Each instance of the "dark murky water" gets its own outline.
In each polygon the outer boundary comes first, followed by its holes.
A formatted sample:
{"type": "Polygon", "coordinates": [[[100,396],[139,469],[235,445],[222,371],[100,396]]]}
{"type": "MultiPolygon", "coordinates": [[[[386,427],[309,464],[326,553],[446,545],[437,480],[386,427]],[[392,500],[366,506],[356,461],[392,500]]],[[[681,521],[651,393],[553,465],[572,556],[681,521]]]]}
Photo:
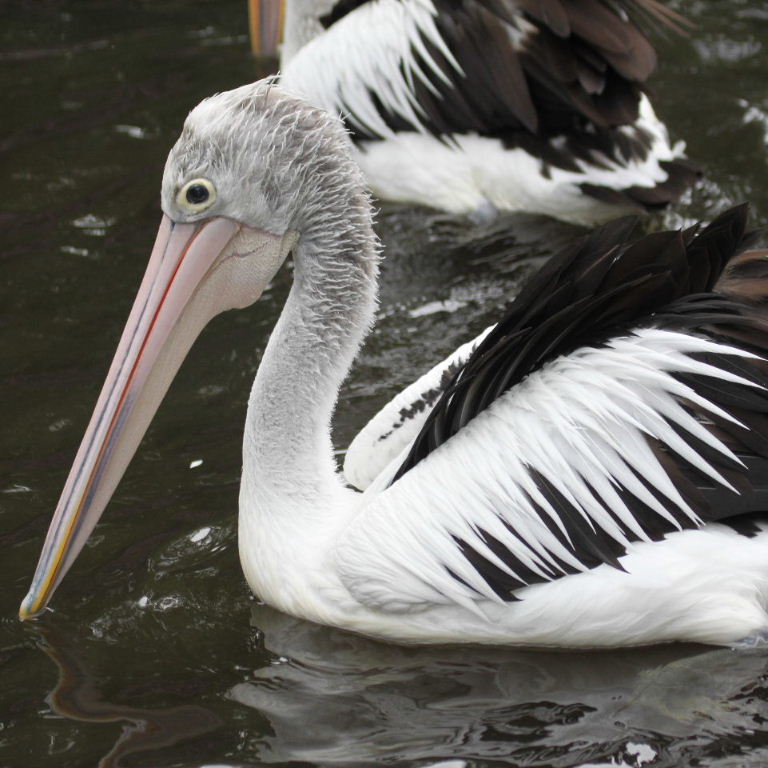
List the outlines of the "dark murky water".
{"type": "MultiPolygon", "coordinates": [[[[235,529],[241,429],[248,388],[291,278],[286,270],[256,308],[217,319],[197,343],[89,546],[57,594],[54,612],[30,626],[16,619],[51,514],[118,338],[155,235],[162,163],[188,109],[205,95],[260,76],[247,51],[243,1],[8,0],[0,5],[0,154],[3,184],[0,208],[0,552],[0,766],[79,766],[439,765],[443,768],[506,766],[758,766],[768,764],[768,659],[700,648],[673,647],[591,654],[388,647],[289,618],[256,604],[239,573],[235,529]]],[[[483,230],[429,212],[386,208],[378,226],[388,248],[380,322],[342,396],[336,441],[340,448],[385,399],[422,370],[425,349],[436,359],[489,321],[533,263],[567,240],[574,229],[535,218],[517,218],[483,230]]],[[[708,169],[707,181],[666,222],[710,216],[737,201],[752,199],[756,224],[768,225],[768,8],[764,0],[679,0],[672,4],[699,24],[689,39],[660,41],[662,65],[654,84],[660,113],[708,169]]]]}

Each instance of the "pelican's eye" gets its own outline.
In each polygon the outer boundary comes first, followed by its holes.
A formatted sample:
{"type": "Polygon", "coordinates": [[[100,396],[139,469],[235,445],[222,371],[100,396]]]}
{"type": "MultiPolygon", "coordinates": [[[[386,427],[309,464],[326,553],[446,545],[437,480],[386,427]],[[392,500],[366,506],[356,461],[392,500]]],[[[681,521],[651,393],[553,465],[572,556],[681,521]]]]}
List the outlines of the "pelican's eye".
{"type": "Polygon", "coordinates": [[[182,187],[178,194],[176,199],[179,206],[192,212],[197,212],[205,210],[212,205],[216,198],[216,192],[214,186],[209,180],[202,178],[198,178],[190,181],[182,187]]]}

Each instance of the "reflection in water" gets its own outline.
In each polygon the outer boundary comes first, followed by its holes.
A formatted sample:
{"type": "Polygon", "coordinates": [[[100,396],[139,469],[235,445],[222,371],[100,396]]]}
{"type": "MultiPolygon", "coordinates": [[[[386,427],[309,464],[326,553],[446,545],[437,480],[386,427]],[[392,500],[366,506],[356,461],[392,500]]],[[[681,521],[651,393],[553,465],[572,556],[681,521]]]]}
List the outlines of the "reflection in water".
{"type": "Polygon", "coordinates": [[[266,716],[273,731],[250,746],[268,763],[296,760],[324,764],[365,764],[433,759],[512,759],[514,764],[541,766],[599,764],[638,766],[666,758],[673,749],[676,755],[695,754],[704,731],[709,741],[752,728],[767,711],[764,703],[750,695],[758,680],[768,672],[768,658],[694,646],[672,646],[616,652],[555,653],[482,648],[404,648],[388,646],[288,617],[264,606],[254,610],[253,621],[263,633],[265,650],[275,655],[272,664],[256,671],[254,680],[233,686],[230,697],[266,716]]]}
{"type": "MultiPolygon", "coordinates": [[[[230,670],[211,657],[211,670],[221,682],[212,700],[228,700],[232,707],[217,707],[217,714],[196,703],[163,708],[112,703],[110,690],[116,670],[99,676],[86,649],[74,644],[72,627],[36,624],[31,630],[59,671],[58,681],[46,700],[58,716],[85,724],[124,724],[118,739],[96,731],[90,751],[98,768],[127,768],[132,765],[236,766],[240,768],[291,763],[362,768],[375,765],[463,768],[471,766],[512,765],[592,768],[711,765],[705,758],[720,750],[732,755],[736,741],[750,750],[750,765],[763,765],[760,747],[768,743],[768,733],[761,726],[768,714],[764,691],[768,673],[768,657],[693,646],[672,646],[608,652],[543,652],[477,647],[413,648],[390,646],[286,616],[265,606],[257,606],[250,617],[260,639],[250,656],[258,666],[234,684],[230,670]],[[177,762],[183,744],[202,737],[193,748],[196,759],[177,762]]],[[[212,701],[202,689],[187,699],[212,701]]],[[[163,651],[171,663],[174,654],[166,644],[163,651]]],[[[157,689],[148,698],[157,701],[157,689]]]]}
{"type": "Polygon", "coordinates": [[[111,749],[98,762],[98,768],[121,768],[125,757],[175,745],[183,740],[206,734],[221,726],[221,720],[207,709],[196,705],[188,705],[158,709],[148,709],[117,704],[105,701],[98,687],[98,679],[89,672],[65,633],[59,632],[52,625],[34,625],[39,637],[39,645],[59,669],[58,682],[46,699],[54,712],[66,718],[87,723],[124,723],[122,733],[111,749]]]}

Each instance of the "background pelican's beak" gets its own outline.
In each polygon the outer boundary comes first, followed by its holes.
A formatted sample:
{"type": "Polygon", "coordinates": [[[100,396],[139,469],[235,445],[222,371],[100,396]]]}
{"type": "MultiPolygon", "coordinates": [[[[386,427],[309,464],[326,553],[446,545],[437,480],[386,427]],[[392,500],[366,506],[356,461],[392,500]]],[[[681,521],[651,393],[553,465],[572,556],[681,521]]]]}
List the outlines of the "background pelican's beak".
{"type": "Polygon", "coordinates": [[[278,52],[278,47],[283,37],[285,10],[285,0],[248,0],[251,45],[254,55],[269,56],[276,56],[278,52]]]}
{"type": "Polygon", "coordinates": [[[149,264],[94,411],[50,525],[31,588],[20,608],[20,618],[28,619],[40,613],[84,545],[119,482],[173,378],[197,335],[211,318],[225,309],[246,306],[255,302],[284,259],[291,244],[284,244],[284,237],[249,228],[223,217],[192,224],[178,224],[163,216],[149,264]]]}

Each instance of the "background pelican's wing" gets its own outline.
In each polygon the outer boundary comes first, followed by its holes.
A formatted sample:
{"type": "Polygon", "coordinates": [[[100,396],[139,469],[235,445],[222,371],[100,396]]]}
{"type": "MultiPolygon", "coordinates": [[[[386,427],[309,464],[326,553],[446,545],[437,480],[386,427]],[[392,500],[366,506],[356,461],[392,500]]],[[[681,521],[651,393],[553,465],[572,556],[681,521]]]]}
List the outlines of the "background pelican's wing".
{"type": "Polygon", "coordinates": [[[696,169],[670,149],[666,132],[643,95],[643,84],[656,66],[656,52],[635,21],[643,16],[660,26],[674,27],[681,19],[653,0],[584,0],[580,2],[527,0],[381,0],[363,3],[342,3],[326,18],[327,32],[313,40],[286,65],[281,82],[328,110],[343,113],[357,141],[386,138],[402,131],[420,131],[444,138],[454,134],[474,134],[499,139],[507,149],[518,147],[547,165],[569,171],[630,169],[620,183],[591,184],[584,191],[608,202],[629,205],[660,205],[678,196],[695,178],[696,169]],[[643,164],[656,155],[661,162],[656,186],[648,186],[649,171],[643,164]]]}
{"type": "Polygon", "coordinates": [[[426,419],[432,408],[456,374],[492,328],[487,328],[476,338],[464,344],[422,376],[399,393],[381,409],[354,438],[345,455],[344,474],[348,482],[359,489],[364,490],[395,459],[410,445],[423,426],[426,419]]]}
{"type": "Polygon", "coordinates": [[[342,579],[360,600],[382,608],[449,601],[470,605],[479,600],[513,601],[519,588],[608,563],[616,566],[632,542],[658,539],[673,531],[716,520],[739,518],[742,525],[751,511],[768,509],[768,365],[763,359],[768,353],[768,262],[763,253],[737,259],[717,293],[711,291],[725,264],[744,244],[745,208],[723,215],[697,236],[693,231],[657,233],[629,246],[629,220],[608,225],[549,263],[520,294],[507,316],[490,332],[436,405],[402,465],[387,470],[396,479],[384,491],[363,496],[364,507],[340,542],[337,553],[342,579]]]}

